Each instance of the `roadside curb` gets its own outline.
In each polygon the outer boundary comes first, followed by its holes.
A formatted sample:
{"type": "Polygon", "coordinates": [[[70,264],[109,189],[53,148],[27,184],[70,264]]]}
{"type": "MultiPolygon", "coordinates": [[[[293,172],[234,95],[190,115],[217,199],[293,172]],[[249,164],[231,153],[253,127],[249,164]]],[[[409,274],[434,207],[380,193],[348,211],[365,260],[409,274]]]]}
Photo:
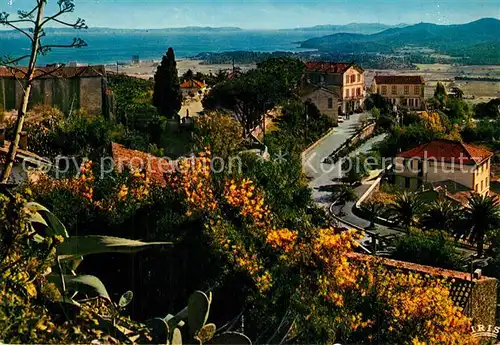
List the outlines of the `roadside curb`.
{"type": "Polygon", "coordinates": [[[306,155],[326,139],[327,137],[335,132],[336,128],[335,127],[330,130],[324,135],[314,143],[303,151],[302,154],[302,158],[305,154],[306,155]]]}

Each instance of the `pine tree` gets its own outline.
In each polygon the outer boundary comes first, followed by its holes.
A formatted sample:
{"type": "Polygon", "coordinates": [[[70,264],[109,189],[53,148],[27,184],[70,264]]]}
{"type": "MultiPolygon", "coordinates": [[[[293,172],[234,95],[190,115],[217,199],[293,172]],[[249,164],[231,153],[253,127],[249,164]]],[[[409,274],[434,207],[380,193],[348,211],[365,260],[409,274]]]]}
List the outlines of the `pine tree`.
{"type": "Polygon", "coordinates": [[[160,66],[158,66],[157,71],[154,78],[155,82],[153,98],[153,105],[157,107],[158,111],[164,116],[168,118],[176,118],[181,107],[182,103],[182,94],[180,88],[179,81],[174,52],[172,48],[169,48],[166,54],[163,58],[160,66]]]}

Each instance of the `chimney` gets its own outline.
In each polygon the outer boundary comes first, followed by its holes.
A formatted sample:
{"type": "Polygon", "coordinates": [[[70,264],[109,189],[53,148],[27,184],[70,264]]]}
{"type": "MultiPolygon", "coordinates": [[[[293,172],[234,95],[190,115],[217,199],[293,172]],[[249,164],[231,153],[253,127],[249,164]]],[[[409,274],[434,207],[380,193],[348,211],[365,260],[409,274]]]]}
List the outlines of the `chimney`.
{"type": "Polygon", "coordinates": [[[27,139],[27,133],[26,131],[22,131],[20,134],[19,148],[23,150],[27,150],[28,144],[27,139]]]}
{"type": "Polygon", "coordinates": [[[482,270],[478,268],[478,270],[477,268],[474,272],[474,279],[480,279],[482,275],[482,270]]]}
{"type": "Polygon", "coordinates": [[[0,127],[0,147],[3,147],[5,143],[5,129],[4,127],[0,127]]]}

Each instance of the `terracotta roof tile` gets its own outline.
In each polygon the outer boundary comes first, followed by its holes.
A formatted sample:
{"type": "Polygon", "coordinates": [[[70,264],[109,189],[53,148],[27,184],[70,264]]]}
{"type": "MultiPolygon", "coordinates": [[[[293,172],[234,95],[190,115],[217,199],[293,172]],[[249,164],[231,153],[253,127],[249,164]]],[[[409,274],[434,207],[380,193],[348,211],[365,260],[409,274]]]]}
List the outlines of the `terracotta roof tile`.
{"type": "Polygon", "coordinates": [[[482,276],[478,279],[471,280],[470,273],[456,271],[428,266],[407,262],[369,255],[357,253],[349,253],[348,257],[354,260],[365,261],[380,260],[380,263],[390,269],[400,270],[404,272],[411,272],[423,275],[427,275],[438,278],[443,278],[450,282],[451,282],[450,292],[450,296],[454,304],[463,308],[467,305],[474,286],[477,282],[495,279],[486,276],[482,276]]]}
{"type": "Polygon", "coordinates": [[[180,86],[181,89],[186,88],[194,88],[201,89],[206,87],[206,83],[195,80],[185,80],[180,86]]]}
{"type": "Polygon", "coordinates": [[[439,140],[435,140],[398,154],[397,157],[412,158],[433,158],[443,162],[448,162],[461,163],[471,165],[479,164],[480,163],[494,154],[483,147],[467,144],[457,141],[441,139],[439,140]]]}
{"type": "Polygon", "coordinates": [[[425,84],[425,80],[421,76],[401,75],[386,75],[384,76],[380,75],[374,77],[374,81],[378,84],[425,84]]]}
{"type": "MultiPolygon", "coordinates": [[[[35,71],[35,76],[43,78],[63,78],[86,77],[102,77],[106,75],[105,67],[102,65],[98,65],[94,66],[70,67],[37,67],[35,71]]],[[[0,66],[0,77],[10,78],[14,77],[19,78],[23,78],[27,70],[27,67],[10,67],[0,66]]]]}
{"type": "Polygon", "coordinates": [[[331,62],[307,62],[306,65],[306,69],[308,72],[312,72],[335,73],[344,73],[351,67],[356,67],[358,70],[363,71],[361,67],[354,63],[331,62]]]}
{"type": "Polygon", "coordinates": [[[166,185],[164,174],[174,169],[174,163],[166,159],[157,157],[141,151],[129,149],[117,143],[112,143],[112,154],[115,166],[115,169],[121,172],[125,168],[132,170],[146,170],[146,176],[163,186],[166,185]]]}

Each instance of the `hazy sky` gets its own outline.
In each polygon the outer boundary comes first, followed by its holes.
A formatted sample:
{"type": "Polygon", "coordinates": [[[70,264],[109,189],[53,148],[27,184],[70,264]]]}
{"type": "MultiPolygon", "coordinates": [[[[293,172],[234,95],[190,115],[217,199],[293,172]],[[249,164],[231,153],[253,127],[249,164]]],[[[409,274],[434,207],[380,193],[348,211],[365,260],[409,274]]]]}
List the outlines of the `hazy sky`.
{"type": "MultiPolygon", "coordinates": [[[[243,28],[260,28],[265,29],[302,27],[324,24],[337,24],[377,22],[389,24],[428,22],[444,24],[465,23],[484,17],[500,18],[500,1],[496,0],[317,0],[311,1],[255,0],[240,1],[232,0],[187,0],[183,1],[165,0],[75,0],[76,8],[75,15],[85,18],[89,26],[121,28],[154,28],[192,26],[237,26],[243,28]]],[[[28,9],[36,0],[0,0],[0,11],[14,12],[18,9],[28,9]]],[[[53,11],[58,0],[48,0],[49,5],[47,11],[53,11]]]]}

